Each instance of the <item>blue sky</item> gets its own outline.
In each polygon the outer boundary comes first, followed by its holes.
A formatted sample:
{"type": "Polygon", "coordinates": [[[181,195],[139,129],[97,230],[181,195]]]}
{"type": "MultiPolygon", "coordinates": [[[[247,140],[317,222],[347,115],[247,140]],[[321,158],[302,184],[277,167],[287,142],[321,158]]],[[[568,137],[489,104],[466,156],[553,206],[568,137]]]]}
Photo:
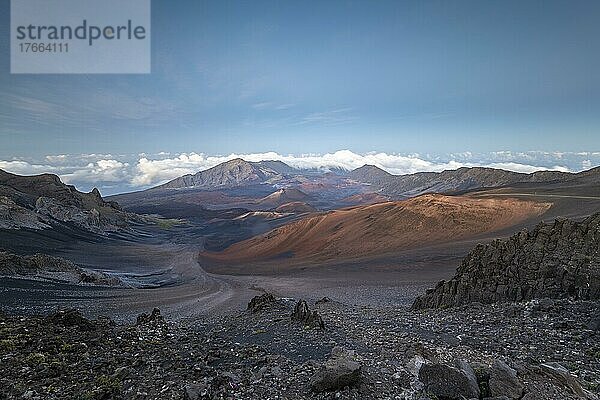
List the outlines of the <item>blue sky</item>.
{"type": "Polygon", "coordinates": [[[152,75],[9,75],[9,0],[0,1],[0,101],[0,160],[41,160],[48,155],[193,153],[218,155],[274,151],[280,154],[331,153],[345,148],[356,153],[380,152],[410,154],[514,151],[580,152],[600,150],[600,4],[595,1],[291,1],[152,1],[152,75]]]}

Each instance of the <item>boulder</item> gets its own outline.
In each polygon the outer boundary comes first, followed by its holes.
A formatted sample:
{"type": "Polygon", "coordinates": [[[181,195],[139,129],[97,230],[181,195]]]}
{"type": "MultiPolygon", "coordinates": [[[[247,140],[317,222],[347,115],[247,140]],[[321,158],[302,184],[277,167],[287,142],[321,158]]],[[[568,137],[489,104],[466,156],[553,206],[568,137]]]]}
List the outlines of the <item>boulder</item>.
{"type": "Polygon", "coordinates": [[[489,386],[490,394],[494,397],[500,397],[505,396],[511,399],[520,399],[523,394],[524,387],[519,381],[517,377],[517,372],[501,360],[495,360],[492,364],[490,370],[489,386]]]}
{"type": "Polygon", "coordinates": [[[558,363],[554,362],[540,364],[541,371],[557,381],[561,386],[569,388],[576,396],[583,398],[588,398],[584,390],[576,379],[570,373],[565,367],[558,363]]]}
{"type": "Polygon", "coordinates": [[[465,362],[461,362],[462,369],[455,367],[442,364],[426,364],[422,366],[419,371],[419,379],[423,384],[426,391],[438,397],[446,399],[479,398],[480,393],[475,376],[472,369],[465,362]]]}
{"type": "Polygon", "coordinates": [[[310,381],[311,389],[316,392],[332,391],[342,389],[347,386],[354,386],[360,381],[361,371],[361,365],[357,362],[353,360],[353,353],[337,347],[332,350],[331,357],[325,363],[313,376],[310,381]]]}
{"type": "Polygon", "coordinates": [[[455,363],[456,368],[457,368],[466,375],[470,386],[474,392],[480,394],[480,390],[477,377],[471,365],[464,360],[457,360],[455,363]]]}

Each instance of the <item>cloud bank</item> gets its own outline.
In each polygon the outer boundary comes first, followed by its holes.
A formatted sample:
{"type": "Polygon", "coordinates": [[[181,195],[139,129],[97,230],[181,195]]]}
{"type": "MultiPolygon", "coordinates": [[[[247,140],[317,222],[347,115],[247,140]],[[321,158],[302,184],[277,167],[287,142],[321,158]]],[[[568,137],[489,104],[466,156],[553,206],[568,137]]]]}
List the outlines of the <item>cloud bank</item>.
{"type": "Polygon", "coordinates": [[[218,156],[195,153],[172,154],[168,153],[127,155],[94,154],[72,155],[49,155],[40,160],[17,159],[0,161],[0,168],[9,172],[25,175],[52,173],[59,175],[63,181],[86,191],[96,186],[105,194],[142,189],[157,185],[186,174],[192,174],[235,158],[242,158],[248,161],[278,160],[300,169],[313,169],[325,171],[335,169],[353,170],[366,164],[375,165],[393,174],[407,174],[430,171],[437,172],[465,167],[474,167],[478,166],[496,168],[525,173],[543,170],[553,170],[569,172],[576,172],[600,165],[600,152],[567,153],[563,152],[509,152],[505,151],[481,154],[467,152],[441,155],[421,154],[402,154],[379,152],[374,152],[359,154],[346,149],[330,153],[318,154],[283,155],[275,152],[241,154],[233,153],[228,155],[218,156]]]}

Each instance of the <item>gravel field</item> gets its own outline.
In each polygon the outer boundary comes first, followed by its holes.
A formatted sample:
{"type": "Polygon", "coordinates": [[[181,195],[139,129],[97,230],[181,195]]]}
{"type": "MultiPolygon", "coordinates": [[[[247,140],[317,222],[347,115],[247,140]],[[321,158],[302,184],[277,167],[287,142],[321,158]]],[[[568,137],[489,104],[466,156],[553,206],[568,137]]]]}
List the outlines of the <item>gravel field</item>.
{"type": "Polygon", "coordinates": [[[600,389],[600,335],[598,328],[599,303],[562,300],[542,300],[516,304],[473,305],[447,310],[412,311],[406,307],[353,306],[326,299],[309,305],[324,321],[324,330],[291,319],[296,299],[267,300],[250,310],[219,316],[170,322],[157,312],[138,318],[136,325],[117,325],[108,319],[88,320],[75,311],[61,312],[45,317],[1,315],[0,327],[0,398],[57,399],[362,399],[434,399],[418,372],[420,365],[454,365],[457,360],[464,360],[472,366],[478,378],[481,398],[493,383],[494,363],[510,366],[526,399],[575,399],[579,390],[593,400],[600,389]],[[356,367],[350,380],[339,380],[323,392],[317,382],[329,364],[342,361],[356,367]],[[567,372],[560,376],[547,371],[558,362],[567,372]]]}

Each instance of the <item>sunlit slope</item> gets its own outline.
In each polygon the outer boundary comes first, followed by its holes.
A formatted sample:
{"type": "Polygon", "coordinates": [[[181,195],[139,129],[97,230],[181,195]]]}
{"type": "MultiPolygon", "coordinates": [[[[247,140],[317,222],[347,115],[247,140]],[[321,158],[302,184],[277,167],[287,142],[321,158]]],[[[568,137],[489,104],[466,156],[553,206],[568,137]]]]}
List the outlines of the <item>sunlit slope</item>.
{"type": "Polygon", "coordinates": [[[220,253],[202,253],[203,257],[227,263],[237,263],[261,261],[278,258],[311,259],[315,260],[349,259],[386,253],[440,243],[462,240],[511,227],[530,218],[541,216],[552,204],[508,198],[476,198],[460,196],[424,195],[406,201],[390,202],[344,209],[308,217],[273,230],[267,233],[233,245],[220,253]]]}

